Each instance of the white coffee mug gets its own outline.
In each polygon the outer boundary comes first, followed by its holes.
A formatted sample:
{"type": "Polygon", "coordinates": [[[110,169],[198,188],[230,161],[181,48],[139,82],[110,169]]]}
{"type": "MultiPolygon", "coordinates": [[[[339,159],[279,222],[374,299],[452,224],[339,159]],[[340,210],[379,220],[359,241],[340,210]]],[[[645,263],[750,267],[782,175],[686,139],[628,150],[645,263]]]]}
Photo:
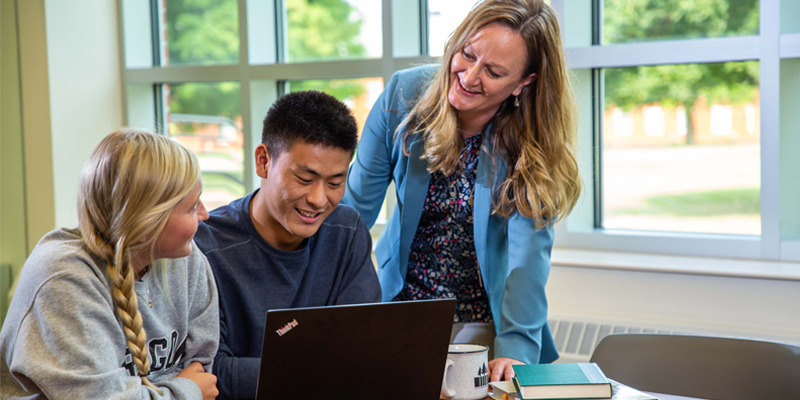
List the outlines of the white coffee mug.
{"type": "Polygon", "coordinates": [[[488,346],[476,344],[450,344],[448,350],[448,357],[445,367],[445,372],[439,399],[471,400],[482,399],[488,395],[488,346]]]}

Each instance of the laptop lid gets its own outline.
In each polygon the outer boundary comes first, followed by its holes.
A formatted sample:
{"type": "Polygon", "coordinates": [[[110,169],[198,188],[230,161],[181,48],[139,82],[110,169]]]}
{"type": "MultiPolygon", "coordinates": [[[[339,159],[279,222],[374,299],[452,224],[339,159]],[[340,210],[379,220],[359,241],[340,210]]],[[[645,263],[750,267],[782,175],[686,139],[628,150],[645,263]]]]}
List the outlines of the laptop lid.
{"type": "Polygon", "coordinates": [[[433,300],[273,310],[268,311],[267,316],[256,400],[306,398],[388,399],[438,399],[447,355],[456,299],[433,300]]]}

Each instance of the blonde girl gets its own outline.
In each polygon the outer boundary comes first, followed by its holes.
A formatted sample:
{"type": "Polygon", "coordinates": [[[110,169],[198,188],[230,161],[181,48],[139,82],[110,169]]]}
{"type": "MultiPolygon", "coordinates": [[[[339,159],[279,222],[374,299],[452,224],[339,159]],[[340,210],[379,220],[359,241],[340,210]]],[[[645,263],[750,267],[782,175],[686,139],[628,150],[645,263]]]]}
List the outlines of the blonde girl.
{"type": "Polygon", "coordinates": [[[554,224],[569,213],[579,197],[581,185],[575,154],[575,108],[555,12],[542,0],[486,0],[477,4],[447,41],[441,66],[422,66],[395,73],[368,117],[348,179],[347,192],[341,203],[355,207],[369,226],[377,219],[388,184],[394,181],[398,203],[375,247],[384,301],[448,298],[457,298],[453,341],[483,342],[491,347],[490,381],[513,377],[512,364],[550,362],[558,357],[547,322],[547,304],[544,288],[549,274],[554,224]]]}
{"type": "Polygon", "coordinates": [[[37,245],[23,267],[17,288],[0,335],[0,392],[12,399],[214,399],[217,394],[215,377],[209,373],[218,343],[218,313],[215,283],[207,262],[192,241],[198,222],[207,218],[208,214],[199,198],[202,188],[197,160],[189,151],[170,139],[134,129],[124,129],[108,135],[94,148],[81,173],[78,201],[79,228],[60,228],[45,235],[37,245]]]}

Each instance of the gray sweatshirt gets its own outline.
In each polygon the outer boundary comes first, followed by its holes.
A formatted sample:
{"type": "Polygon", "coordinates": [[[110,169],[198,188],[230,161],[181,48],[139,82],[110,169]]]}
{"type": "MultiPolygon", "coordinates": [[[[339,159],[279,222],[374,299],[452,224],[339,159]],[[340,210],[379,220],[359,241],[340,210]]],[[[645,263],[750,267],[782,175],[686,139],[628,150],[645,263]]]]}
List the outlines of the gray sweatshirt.
{"type": "Polygon", "coordinates": [[[151,366],[149,376],[151,382],[163,390],[163,397],[142,384],[137,374],[110,294],[106,263],[91,255],[81,247],[80,232],[76,229],[58,229],[47,234],[37,245],[23,267],[7,316],[0,331],[0,399],[202,399],[200,389],[192,380],[176,376],[194,360],[204,364],[207,371],[211,371],[219,340],[218,305],[216,286],[208,262],[192,242],[192,253],[184,258],[166,260],[169,299],[160,275],[154,269],[148,272],[145,279],[135,283],[138,299],[138,306],[146,333],[151,366]],[[152,308],[148,307],[148,287],[152,308]]]}

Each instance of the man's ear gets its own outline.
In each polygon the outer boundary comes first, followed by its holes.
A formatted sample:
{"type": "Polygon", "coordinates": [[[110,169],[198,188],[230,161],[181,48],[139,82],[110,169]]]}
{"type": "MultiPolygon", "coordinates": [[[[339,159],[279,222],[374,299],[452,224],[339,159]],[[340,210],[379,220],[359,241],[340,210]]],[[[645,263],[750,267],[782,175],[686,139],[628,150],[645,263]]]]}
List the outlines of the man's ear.
{"type": "Polygon", "coordinates": [[[259,177],[263,179],[267,179],[268,168],[271,160],[268,148],[263,142],[256,147],[255,152],[255,164],[256,172],[259,177]]]}

